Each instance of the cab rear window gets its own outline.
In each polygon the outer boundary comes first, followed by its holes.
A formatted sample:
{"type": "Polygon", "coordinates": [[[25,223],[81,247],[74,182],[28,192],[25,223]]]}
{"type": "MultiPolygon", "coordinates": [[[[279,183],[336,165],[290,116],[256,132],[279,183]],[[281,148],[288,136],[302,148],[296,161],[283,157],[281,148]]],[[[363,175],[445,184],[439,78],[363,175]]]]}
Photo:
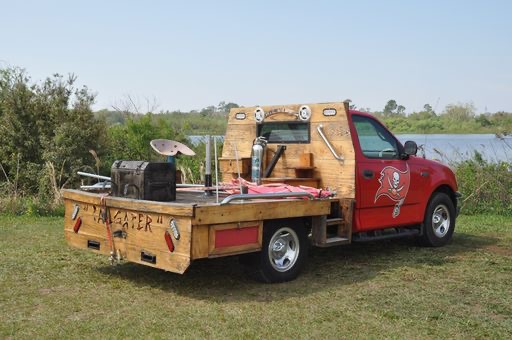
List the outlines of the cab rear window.
{"type": "Polygon", "coordinates": [[[268,143],[306,143],[310,143],[310,124],[303,122],[265,122],[257,125],[257,135],[265,138],[268,143]]]}

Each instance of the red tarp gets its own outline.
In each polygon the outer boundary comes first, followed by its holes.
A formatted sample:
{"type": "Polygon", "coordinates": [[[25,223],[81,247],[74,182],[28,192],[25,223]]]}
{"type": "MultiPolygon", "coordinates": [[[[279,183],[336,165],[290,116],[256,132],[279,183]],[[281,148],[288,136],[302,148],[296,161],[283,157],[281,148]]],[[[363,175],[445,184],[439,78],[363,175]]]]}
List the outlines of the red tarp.
{"type": "Polygon", "coordinates": [[[241,178],[239,179],[232,179],[231,184],[235,188],[226,190],[230,194],[240,193],[240,185],[248,187],[248,194],[273,193],[302,192],[307,192],[312,194],[316,198],[324,198],[328,197],[333,196],[333,193],[328,190],[320,189],[315,188],[306,186],[294,186],[282,183],[273,183],[269,184],[257,185],[253,182],[249,182],[241,178]]]}

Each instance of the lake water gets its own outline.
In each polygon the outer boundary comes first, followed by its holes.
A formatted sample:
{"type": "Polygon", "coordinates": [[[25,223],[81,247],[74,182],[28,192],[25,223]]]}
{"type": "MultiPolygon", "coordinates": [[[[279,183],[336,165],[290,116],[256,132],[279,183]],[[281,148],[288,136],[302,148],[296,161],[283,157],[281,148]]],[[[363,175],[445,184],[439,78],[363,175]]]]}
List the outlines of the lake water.
{"type": "MultiPolygon", "coordinates": [[[[512,162],[512,136],[501,138],[497,137],[493,134],[398,134],[397,137],[403,143],[408,140],[414,141],[419,145],[418,155],[421,156],[425,153],[426,158],[431,159],[436,159],[444,162],[459,161],[464,159],[471,158],[475,151],[481,153],[485,159],[492,162],[501,161],[505,161],[512,162]]],[[[204,136],[189,136],[191,143],[196,145],[204,140],[204,136]]],[[[220,142],[223,140],[223,136],[216,136],[220,142]]]]}
{"type": "MultiPolygon", "coordinates": [[[[483,158],[491,162],[502,161],[512,162],[512,136],[500,138],[493,134],[430,134],[426,135],[422,134],[400,134],[396,136],[403,143],[408,140],[415,141],[419,147],[423,148],[427,158],[440,160],[445,162],[454,161],[458,161],[472,157],[476,151],[482,154],[483,158]]],[[[419,149],[418,155],[423,155],[423,151],[419,149]]]]}

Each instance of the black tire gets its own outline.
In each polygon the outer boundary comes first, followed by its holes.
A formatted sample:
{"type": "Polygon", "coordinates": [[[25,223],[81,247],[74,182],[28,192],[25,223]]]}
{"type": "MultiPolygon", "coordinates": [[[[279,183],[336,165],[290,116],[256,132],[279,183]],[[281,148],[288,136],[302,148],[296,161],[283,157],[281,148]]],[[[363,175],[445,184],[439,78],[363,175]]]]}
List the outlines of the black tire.
{"type": "Polygon", "coordinates": [[[250,272],[254,278],[261,282],[272,283],[291,281],[298,277],[307,259],[309,246],[305,226],[299,222],[293,226],[288,223],[273,223],[265,226],[263,232],[262,251],[254,254],[248,254],[249,256],[241,258],[241,262],[249,266],[250,272]]]}
{"type": "Polygon", "coordinates": [[[423,233],[420,240],[423,245],[433,247],[438,247],[443,246],[451,240],[455,227],[455,220],[456,214],[453,202],[447,194],[439,192],[434,192],[428,204],[425,214],[423,226],[423,233]]]}

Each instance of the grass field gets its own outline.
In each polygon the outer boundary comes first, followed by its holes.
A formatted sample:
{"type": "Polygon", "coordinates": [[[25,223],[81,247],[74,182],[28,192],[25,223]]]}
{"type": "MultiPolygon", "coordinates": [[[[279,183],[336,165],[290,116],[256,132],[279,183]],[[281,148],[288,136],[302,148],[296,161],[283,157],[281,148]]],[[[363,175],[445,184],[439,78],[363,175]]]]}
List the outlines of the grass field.
{"type": "Polygon", "coordinates": [[[246,277],[236,258],[206,260],[194,263],[185,275],[172,274],[138,265],[128,264],[111,267],[105,257],[68,248],[63,238],[63,222],[60,218],[10,217],[2,216],[0,222],[0,338],[84,338],[101,337],[190,338],[379,338],[383,337],[404,338],[477,338],[481,337],[508,338],[512,337],[512,218],[493,216],[460,216],[452,244],[436,249],[417,247],[412,240],[391,241],[311,251],[307,268],[296,281],[282,284],[267,285],[254,282],[246,277]]]}

